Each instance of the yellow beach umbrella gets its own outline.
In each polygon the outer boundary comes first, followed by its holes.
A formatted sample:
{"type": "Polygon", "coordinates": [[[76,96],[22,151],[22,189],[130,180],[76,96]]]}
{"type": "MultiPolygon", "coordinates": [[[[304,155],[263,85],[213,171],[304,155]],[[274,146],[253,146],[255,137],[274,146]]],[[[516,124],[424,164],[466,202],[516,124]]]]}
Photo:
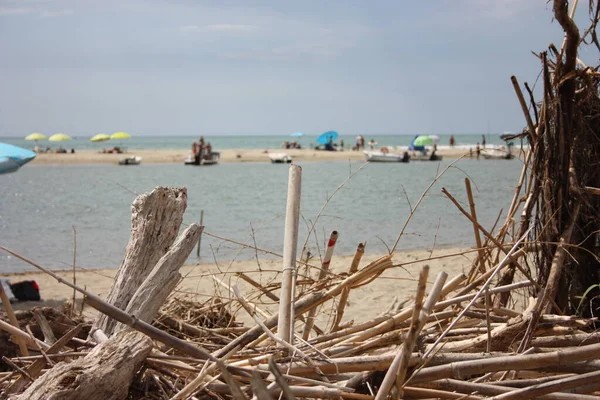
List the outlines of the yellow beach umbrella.
{"type": "Polygon", "coordinates": [[[67,141],[72,139],[71,137],[63,133],[57,133],[53,135],[48,139],[49,141],[58,142],[67,141]]]}
{"type": "Polygon", "coordinates": [[[127,139],[131,138],[131,135],[125,132],[116,132],[110,136],[110,139],[127,139]]]}
{"type": "Polygon", "coordinates": [[[46,136],[40,133],[31,133],[25,137],[25,140],[31,141],[31,140],[35,141],[40,140],[46,140],[47,138],[46,136]]]}
{"type": "Polygon", "coordinates": [[[105,141],[110,139],[110,136],[106,134],[102,133],[99,133],[91,138],[90,140],[93,142],[100,142],[105,141]]]}

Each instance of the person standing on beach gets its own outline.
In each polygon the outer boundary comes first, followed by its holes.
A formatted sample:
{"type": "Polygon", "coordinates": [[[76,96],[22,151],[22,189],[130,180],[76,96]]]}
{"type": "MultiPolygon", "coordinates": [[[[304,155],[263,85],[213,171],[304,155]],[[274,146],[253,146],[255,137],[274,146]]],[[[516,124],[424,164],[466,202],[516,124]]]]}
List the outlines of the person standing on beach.
{"type": "Polygon", "coordinates": [[[482,135],[482,147],[485,148],[486,146],[486,142],[485,135],[482,135]]]}
{"type": "Polygon", "coordinates": [[[476,156],[479,161],[480,157],[481,150],[479,142],[478,142],[476,146],[476,156]]]}
{"type": "Polygon", "coordinates": [[[449,144],[452,149],[455,145],[455,137],[452,135],[451,135],[449,140],[449,144]]]}

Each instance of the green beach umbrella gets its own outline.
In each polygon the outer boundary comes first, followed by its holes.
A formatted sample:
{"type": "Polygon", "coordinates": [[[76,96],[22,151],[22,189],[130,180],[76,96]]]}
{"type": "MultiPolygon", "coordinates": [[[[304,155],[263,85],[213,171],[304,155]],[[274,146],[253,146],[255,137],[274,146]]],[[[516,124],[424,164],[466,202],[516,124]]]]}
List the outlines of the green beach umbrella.
{"type": "Polygon", "coordinates": [[[131,138],[131,135],[125,132],[116,132],[110,136],[110,139],[127,139],[131,138]]]}
{"type": "Polygon", "coordinates": [[[40,133],[31,133],[25,137],[25,140],[31,141],[31,140],[35,141],[40,140],[46,140],[47,138],[46,136],[40,133]]]}
{"type": "Polygon", "coordinates": [[[48,139],[49,141],[58,142],[67,141],[72,139],[71,137],[63,133],[57,133],[53,135],[48,139]]]}
{"type": "Polygon", "coordinates": [[[413,143],[415,147],[416,146],[421,146],[432,145],[434,141],[430,136],[425,135],[421,135],[416,138],[413,143]]]}
{"type": "Polygon", "coordinates": [[[98,133],[100,134],[97,134],[90,139],[93,142],[100,142],[109,140],[111,138],[109,135],[102,133],[98,133]]]}

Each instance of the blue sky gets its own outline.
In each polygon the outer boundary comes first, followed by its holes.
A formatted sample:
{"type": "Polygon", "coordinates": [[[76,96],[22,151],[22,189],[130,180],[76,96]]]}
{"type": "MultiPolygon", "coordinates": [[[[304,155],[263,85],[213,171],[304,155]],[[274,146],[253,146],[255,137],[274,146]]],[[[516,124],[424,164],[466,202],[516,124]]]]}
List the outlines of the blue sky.
{"type": "MultiPolygon", "coordinates": [[[[64,132],[79,136],[123,130],[138,135],[259,134],[286,134],[299,130],[313,135],[333,128],[346,134],[429,133],[471,133],[517,131],[525,124],[510,82],[510,75],[533,84],[541,67],[531,52],[544,50],[550,42],[561,44],[562,32],[546,0],[440,0],[418,1],[398,0],[348,1],[138,0],[0,0],[0,136],[23,136],[32,132],[64,132]]],[[[578,22],[584,27],[586,4],[578,22]]]]}

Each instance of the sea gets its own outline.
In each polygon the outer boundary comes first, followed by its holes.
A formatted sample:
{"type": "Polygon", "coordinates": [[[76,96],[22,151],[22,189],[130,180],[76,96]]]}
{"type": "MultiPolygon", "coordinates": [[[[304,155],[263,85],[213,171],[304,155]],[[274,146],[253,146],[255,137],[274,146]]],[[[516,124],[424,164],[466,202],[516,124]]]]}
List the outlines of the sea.
{"type": "MultiPolygon", "coordinates": [[[[113,165],[26,165],[15,173],[0,175],[0,244],[50,269],[70,269],[73,264],[82,269],[119,268],[130,236],[131,205],[136,196],[159,186],[187,187],[188,203],[183,227],[199,221],[202,213],[206,235],[202,236],[198,256],[195,248],[187,261],[226,265],[232,261],[275,257],[282,253],[288,176],[288,166],[284,164],[252,163],[224,163],[210,167],[193,167],[176,164],[143,164],[132,167],[113,165]],[[275,255],[256,250],[251,247],[267,250],[275,255]]],[[[305,247],[314,255],[322,254],[329,235],[334,230],[340,232],[334,255],[352,255],[359,243],[365,243],[367,253],[384,254],[392,248],[411,212],[415,210],[398,244],[397,250],[470,247],[475,243],[472,224],[440,191],[444,187],[468,210],[464,178],[471,179],[478,219],[490,231],[498,218],[503,221],[522,167],[522,160],[490,160],[462,159],[454,164],[452,159],[439,162],[384,163],[342,162],[301,162],[302,172],[301,218],[298,249],[305,247]],[[425,191],[440,172],[445,172],[424,196],[425,191]]],[[[276,148],[286,137],[256,136],[214,137],[204,136],[216,148],[276,148]]],[[[133,137],[127,144],[130,149],[187,148],[193,137],[133,137]]],[[[28,264],[0,250],[0,273],[32,270],[28,264]]],[[[364,136],[386,145],[406,145],[412,138],[402,135],[376,136],[364,136]]],[[[455,135],[458,144],[469,144],[482,138],[478,135],[455,135]]],[[[88,139],[80,138],[68,143],[76,149],[92,148],[88,139]]],[[[0,141],[28,146],[32,143],[3,137],[0,141]]],[[[490,138],[487,143],[500,144],[500,140],[490,138]]]]}

